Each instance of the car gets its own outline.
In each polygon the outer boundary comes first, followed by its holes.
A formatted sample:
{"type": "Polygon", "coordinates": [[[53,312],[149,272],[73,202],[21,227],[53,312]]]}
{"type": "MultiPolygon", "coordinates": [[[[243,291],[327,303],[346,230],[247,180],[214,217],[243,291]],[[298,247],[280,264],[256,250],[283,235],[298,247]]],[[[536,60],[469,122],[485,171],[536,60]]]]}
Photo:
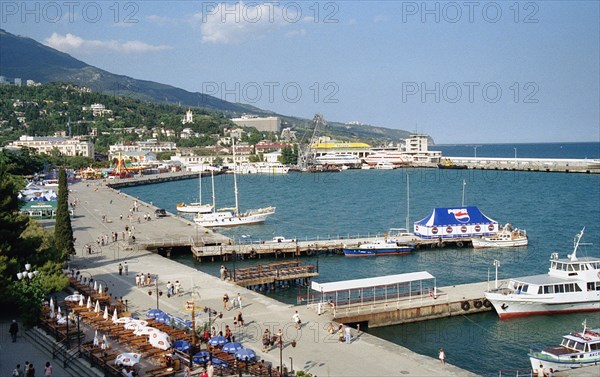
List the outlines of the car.
{"type": "Polygon", "coordinates": [[[156,209],[155,212],[155,217],[159,218],[160,217],[164,217],[168,216],[168,215],[165,209],[156,209]]]}

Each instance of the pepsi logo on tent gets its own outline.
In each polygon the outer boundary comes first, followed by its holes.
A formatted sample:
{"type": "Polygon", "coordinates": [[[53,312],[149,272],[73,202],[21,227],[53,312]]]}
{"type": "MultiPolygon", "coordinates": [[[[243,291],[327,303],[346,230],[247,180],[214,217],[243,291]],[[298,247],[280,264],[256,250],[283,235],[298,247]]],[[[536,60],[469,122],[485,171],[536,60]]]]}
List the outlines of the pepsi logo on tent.
{"type": "Polygon", "coordinates": [[[467,209],[461,208],[459,209],[448,209],[448,214],[452,213],[457,221],[461,222],[462,223],[466,223],[470,221],[470,217],[468,212],[467,209]]]}
{"type": "Polygon", "coordinates": [[[446,228],[446,232],[448,233],[452,233],[453,229],[453,228],[449,226],[446,228]]]}
{"type": "Polygon", "coordinates": [[[488,227],[489,231],[493,231],[494,229],[494,224],[489,224],[488,227]]]}
{"type": "Polygon", "coordinates": [[[467,227],[466,226],[462,226],[461,228],[461,232],[465,233],[466,231],[467,233],[467,227]]]}
{"type": "Polygon", "coordinates": [[[481,229],[480,225],[476,225],[475,227],[475,231],[478,232],[482,231],[481,230],[481,229]]]}
{"type": "Polygon", "coordinates": [[[437,234],[438,233],[438,229],[437,227],[433,227],[431,231],[433,234],[437,234]]]}

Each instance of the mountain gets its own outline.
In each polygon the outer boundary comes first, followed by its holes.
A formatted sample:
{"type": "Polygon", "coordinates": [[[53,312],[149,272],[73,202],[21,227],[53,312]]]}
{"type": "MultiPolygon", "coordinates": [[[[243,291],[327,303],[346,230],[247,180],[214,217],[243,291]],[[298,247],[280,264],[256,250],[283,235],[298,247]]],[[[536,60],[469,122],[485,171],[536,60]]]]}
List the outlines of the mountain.
{"type": "MultiPolygon", "coordinates": [[[[64,53],[44,45],[30,38],[14,35],[0,28],[0,75],[9,78],[20,78],[24,81],[29,79],[39,83],[59,82],[70,83],[90,88],[98,92],[120,96],[128,96],[145,101],[177,103],[184,106],[199,107],[223,112],[231,116],[247,113],[258,115],[274,115],[282,117],[283,126],[290,126],[301,133],[311,128],[311,120],[277,114],[271,111],[261,109],[245,104],[228,102],[215,97],[196,92],[194,93],[168,85],[150,81],[135,79],[127,76],[114,74],[90,65],[64,53]]],[[[396,141],[409,135],[407,131],[362,125],[350,125],[330,121],[327,128],[319,133],[343,140],[354,140],[358,139],[377,144],[389,141],[396,141]]]]}

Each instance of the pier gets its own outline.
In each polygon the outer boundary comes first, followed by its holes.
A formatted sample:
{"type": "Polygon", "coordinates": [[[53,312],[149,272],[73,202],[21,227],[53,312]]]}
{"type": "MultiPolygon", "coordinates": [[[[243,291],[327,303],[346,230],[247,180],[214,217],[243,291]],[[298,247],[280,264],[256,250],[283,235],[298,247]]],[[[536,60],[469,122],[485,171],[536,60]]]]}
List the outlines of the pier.
{"type": "Polygon", "coordinates": [[[245,287],[264,285],[276,285],[299,280],[307,283],[311,278],[319,275],[316,266],[312,265],[303,265],[297,261],[290,261],[288,262],[279,262],[240,268],[234,269],[233,282],[236,284],[245,287]]]}
{"type": "Polygon", "coordinates": [[[527,171],[534,172],[551,172],[574,173],[600,174],[600,160],[584,159],[569,159],[527,158],[503,158],[481,157],[444,157],[444,159],[450,160],[456,165],[465,165],[468,169],[491,170],[527,171]]]}
{"type": "Polygon", "coordinates": [[[469,314],[479,313],[493,310],[491,303],[484,298],[484,291],[490,287],[488,282],[466,284],[443,287],[435,287],[435,277],[427,272],[423,271],[413,273],[319,284],[314,281],[311,286],[312,290],[318,292],[308,296],[306,300],[308,306],[316,310],[319,315],[330,311],[335,320],[341,323],[352,324],[359,324],[369,327],[378,327],[469,314]]]}

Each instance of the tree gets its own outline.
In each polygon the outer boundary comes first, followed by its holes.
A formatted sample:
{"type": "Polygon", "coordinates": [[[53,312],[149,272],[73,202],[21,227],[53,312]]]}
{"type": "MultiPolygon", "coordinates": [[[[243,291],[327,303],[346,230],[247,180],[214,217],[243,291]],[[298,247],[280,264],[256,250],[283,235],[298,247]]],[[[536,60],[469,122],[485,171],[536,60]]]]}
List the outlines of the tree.
{"type": "Polygon", "coordinates": [[[289,165],[293,165],[297,164],[298,158],[298,151],[296,146],[295,145],[293,150],[291,147],[286,147],[282,149],[282,153],[279,159],[282,164],[289,165]]]}
{"type": "Polygon", "coordinates": [[[62,166],[59,171],[59,189],[56,216],[55,230],[54,231],[55,241],[57,248],[62,254],[64,260],[68,259],[68,255],[75,254],[73,233],[70,216],[68,205],[68,189],[66,173],[65,169],[62,166]]]}

